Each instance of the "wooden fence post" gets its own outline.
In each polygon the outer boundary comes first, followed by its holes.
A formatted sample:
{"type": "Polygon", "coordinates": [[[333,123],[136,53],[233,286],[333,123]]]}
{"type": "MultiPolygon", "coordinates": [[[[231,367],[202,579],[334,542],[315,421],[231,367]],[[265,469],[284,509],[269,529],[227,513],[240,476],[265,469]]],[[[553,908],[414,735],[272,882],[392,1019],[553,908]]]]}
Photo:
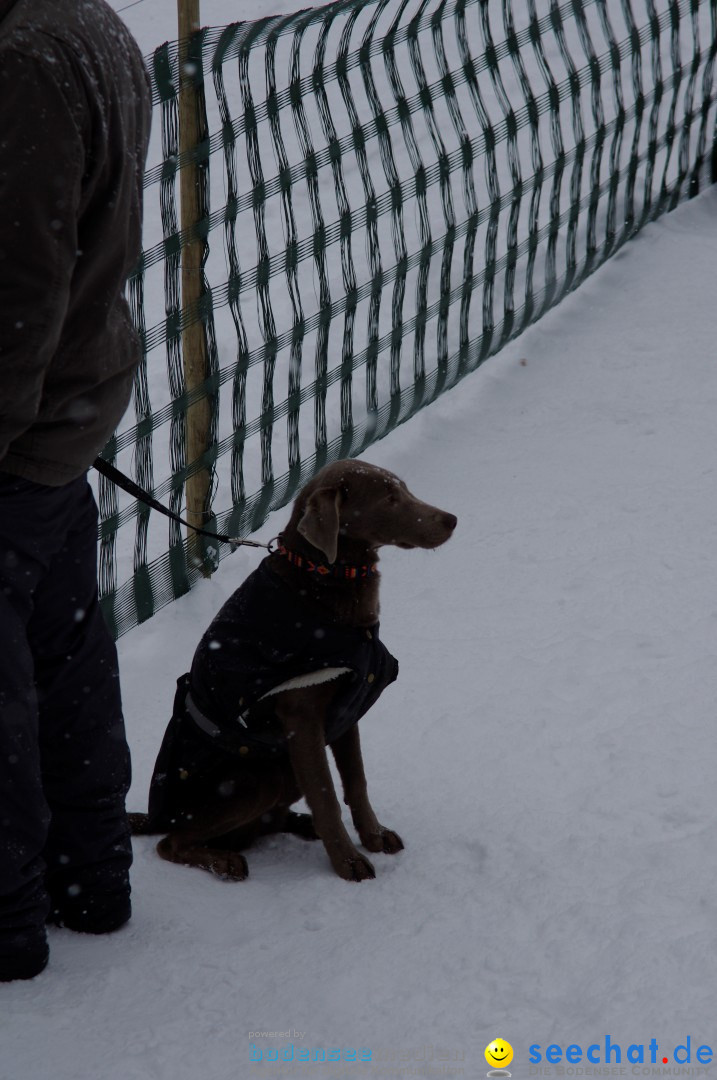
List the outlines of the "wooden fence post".
{"type": "MultiPolygon", "coordinates": [[[[180,156],[196,147],[202,135],[195,80],[187,61],[190,37],[200,26],[200,0],[177,0],[180,75],[178,107],[179,119],[179,148],[180,156]]],[[[182,349],[186,391],[190,392],[207,378],[209,373],[206,338],[202,323],[197,321],[182,330],[182,349]]],[[[181,256],[181,303],[184,310],[198,303],[202,289],[202,240],[195,236],[183,246],[181,256]]],[[[189,464],[208,450],[211,420],[210,402],[206,396],[189,406],[186,415],[186,456],[189,464]]],[[[180,168],[180,230],[184,232],[197,224],[201,217],[200,174],[198,163],[193,161],[180,168]]],[[[185,487],[186,517],[191,524],[202,527],[210,516],[209,501],[210,474],[208,469],[204,469],[187,478],[185,487]]],[[[203,558],[201,540],[194,532],[190,532],[188,550],[190,563],[202,564],[204,575],[209,576],[211,572],[209,561],[203,558]]]]}

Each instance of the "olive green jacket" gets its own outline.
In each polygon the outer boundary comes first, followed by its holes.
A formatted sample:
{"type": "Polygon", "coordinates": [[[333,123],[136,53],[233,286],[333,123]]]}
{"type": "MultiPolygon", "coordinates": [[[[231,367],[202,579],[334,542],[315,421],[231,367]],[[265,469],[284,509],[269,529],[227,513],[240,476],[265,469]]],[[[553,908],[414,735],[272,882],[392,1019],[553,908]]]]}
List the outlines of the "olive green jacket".
{"type": "Polygon", "coordinates": [[[141,248],[142,180],[151,116],[149,82],[138,47],[119,17],[101,0],[0,0],[0,470],[55,487],[81,476],[104,445],[127,407],[140,348],[123,291],[141,248]]]}

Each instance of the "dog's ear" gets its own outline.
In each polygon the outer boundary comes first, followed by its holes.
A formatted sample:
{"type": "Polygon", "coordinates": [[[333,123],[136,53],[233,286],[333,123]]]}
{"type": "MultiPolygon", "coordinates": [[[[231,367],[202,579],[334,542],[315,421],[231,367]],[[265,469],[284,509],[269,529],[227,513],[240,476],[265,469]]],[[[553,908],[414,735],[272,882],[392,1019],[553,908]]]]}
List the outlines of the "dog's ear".
{"type": "Polygon", "coordinates": [[[302,516],[297,525],[299,533],[312,545],[324,553],[330,565],[336,561],[339,530],[339,510],[341,498],[340,491],[335,488],[321,488],[312,493],[308,499],[302,516]]]}

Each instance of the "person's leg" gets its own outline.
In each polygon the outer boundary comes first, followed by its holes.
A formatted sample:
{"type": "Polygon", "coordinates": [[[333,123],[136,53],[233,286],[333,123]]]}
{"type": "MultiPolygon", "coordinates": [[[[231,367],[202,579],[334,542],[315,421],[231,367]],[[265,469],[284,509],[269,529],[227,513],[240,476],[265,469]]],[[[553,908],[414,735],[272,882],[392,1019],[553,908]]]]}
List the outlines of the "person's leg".
{"type": "MultiPolygon", "coordinates": [[[[0,586],[0,981],[19,978],[30,978],[42,971],[49,957],[44,924],[49,905],[43,879],[44,865],[40,855],[45,839],[50,815],[42,790],[36,716],[32,683],[32,661],[24,638],[21,612],[0,586]]],[[[4,551],[0,540],[0,582],[3,578],[4,551]]]]}
{"type": "Polygon", "coordinates": [[[131,857],[123,803],[130,771],[121,715],[114,647],[99,616],[96,595],[96,508],[85,479],[55,489],[0,472],[0,979],[31,977],[43,968],[48,958],[44,924],[50,906],[44,864],[49,860],[48,882],[52,893],[54,918],[82,929],[111,929],[129,917],[127,870],[131,857]],[[98,905],[111,908],[98,919],[98,905]]]}
{"type": "Polygon", "coordinates": [[[109,932],[125,923],[131,915],[129,875],[131,844],[124,802],[130,781],[130,762],[123,721],[116,650],[103,619],[98,602],[96,545],[97,511],[90,487],[84,480],[72,486],[72,516],[63,543],[51,562],[50,571],[36,589],[34,611],[28,625],[28,638],[35,665],[43,789],[52,814],[43,854],[46,865],[46,884],[52,902],[50,920],[76,930],[93,933],[109,932]]]}
{"type": "Polygon", "coordinates": [[[47,571],[56,542],[53,538],[52,524],[58,503],[55,491],[0,472],[0,980],[32,977],[45,967],[48,953],[44,926],[50,903],[45,889],[43,851],[51,816],[42,785],[33,656],[27,638],[27,626],[32,615],[35,588],[47,571]]]}

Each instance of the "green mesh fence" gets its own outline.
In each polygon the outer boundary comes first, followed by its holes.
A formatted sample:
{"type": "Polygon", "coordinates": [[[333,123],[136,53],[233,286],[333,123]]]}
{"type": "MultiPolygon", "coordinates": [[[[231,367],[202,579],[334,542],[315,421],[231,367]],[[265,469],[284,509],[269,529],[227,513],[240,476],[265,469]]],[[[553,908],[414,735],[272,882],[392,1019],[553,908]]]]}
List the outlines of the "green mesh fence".
{"type": "MultiPolygon", "coordinates": [[[[208,466],[212,479],[212,526],[234,535],[252,532],[327,460],[357,454],[451,387],[562,298],[648,222],[715,179],[715,57],[717,50],[717,0],[351,0],[295,14],[203,30],[191,41],[188,69],[198,89],[202,139],[189,155],[178,156],[178,43],[162,45],[148,62],[154,79],[155,127],[146,183],[145,249],[128,291],[146,353],[135,385],[134,408],[103,454],[176,511],[182,511],[186,477],[208,466]],[[182,309],[179,262],[190,234],[178,230],[177,175],[191,158],[199,162],[202,217],[191,232],[202,240],[203,291],[198,304],[182,309]],[[209,372],[202,386],[186,392],[181,355],[181,328],[199,319],[204,330],[209,372]],[[202,395],[212,403],[210,443],[197,460],[187,461],[184,413],[202,395]]],[[[180,529],[100,479],[101,540],[100,583],[105,613],[117,636],[187,590],[202,571],[190,562],[180,529]]],[[[214,562],[231,549],[208,543],[204,558],[214,562]]]]}

